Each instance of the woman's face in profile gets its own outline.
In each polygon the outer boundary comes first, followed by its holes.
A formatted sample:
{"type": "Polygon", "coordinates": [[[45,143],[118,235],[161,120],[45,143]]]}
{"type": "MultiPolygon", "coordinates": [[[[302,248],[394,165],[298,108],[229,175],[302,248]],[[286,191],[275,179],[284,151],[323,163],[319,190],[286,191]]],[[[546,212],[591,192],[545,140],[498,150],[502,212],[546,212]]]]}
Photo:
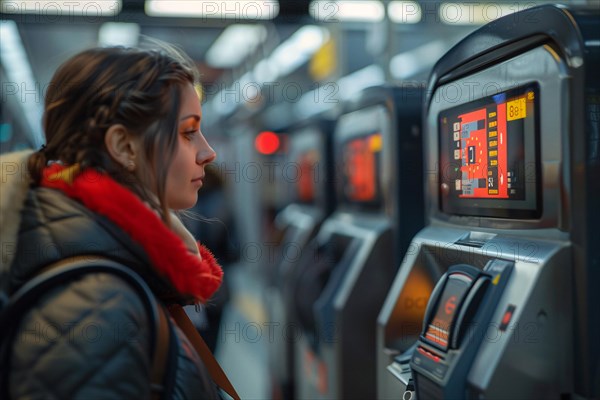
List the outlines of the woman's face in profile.
{"type": "Polygon", "coordinates": [[[202,180],[205,174],[204,167],[216,158],[216,154],[201,133],[200,127],[202,112],[199,98],[192,84],[187,83],[182,89],[181,109],[179,114],[178,137],[177,149],[168,170],[166,186],[166,200],[168,208],[175,210],[187,209],[193,207],[197,200],[197,192],[203,184],[202,180]]]}

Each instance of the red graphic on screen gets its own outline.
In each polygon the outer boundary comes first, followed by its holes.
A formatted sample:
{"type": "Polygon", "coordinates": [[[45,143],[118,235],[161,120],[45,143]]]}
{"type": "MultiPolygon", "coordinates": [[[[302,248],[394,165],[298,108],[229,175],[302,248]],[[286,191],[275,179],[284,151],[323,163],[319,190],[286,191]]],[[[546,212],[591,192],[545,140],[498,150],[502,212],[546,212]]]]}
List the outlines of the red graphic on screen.
{"type": "Polygon", "coordinates": [[[375,153],[379,151],[375,142],[380,139],[380,135],[373,135],[369,137],[353,140],[346,144],[344,155],[345,165],[345,172],[347,179],[347,185],[345,189],[346,194],[350,200],[363,202],[372,201],[376,198],[377,193],[376,183],[377,179],[376,174],[376,158],[375,153]]]}
{"type": "Polygon", "coordinates": [[[318,154],[314,151],[310,151],[299,156],[298,162],[300,169],[300,176],[297,184],[299,200],[303,202],[312,202],[315,198],[315,169],[318,162],[318,154]]]}
{"type": "Polygon", "coordinates": [[[508,198],[508,180],[506,175],[507,167],[507,146],[508,140],[506,132],[506,103],[501,103],[494,107],[482,108],[468,113],[459,115],[458,120],[453,127],[455,149],[454,158],[462,160],[460,170],[462,178],[455,183],[456,189],[460,191],[459,197],[488,198],[508,198]]]}

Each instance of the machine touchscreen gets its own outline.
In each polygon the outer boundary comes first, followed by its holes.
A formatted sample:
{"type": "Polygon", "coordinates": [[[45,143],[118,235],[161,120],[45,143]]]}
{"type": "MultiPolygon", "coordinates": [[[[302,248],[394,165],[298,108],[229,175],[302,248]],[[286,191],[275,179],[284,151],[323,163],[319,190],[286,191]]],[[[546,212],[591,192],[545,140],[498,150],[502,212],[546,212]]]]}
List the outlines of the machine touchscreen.
{"type": "Polygon", "coordinates": [[[537,146],[537,105],[539,89],[534,84],[501,93],[452,108],[441,112],[439,116],[440,150],[440,201],[442,211],[451,214],[498,217],[525,218],[537,218],[541,213],[539,186],[540,178],[537,146]]]}
{"type": "Polygon", "coordinates": [[[381,133],[373,133],[366,136],[352,138],[343,144],[342,153],[342,198],[348,203],[355,203],[376,207],[380,205],[380,190],[378,182],[378,178],[380,174],[381,164],[382,137],[381,133]]]}
{"type": "Polygon", "coordinates": [[[299,170],[299,174],[296,183],[297,197],[299,202],[309,204],[314,203],[316,195],[316,182],[318,182],[318,173],[317,169],[319,164],[319,154],[317,150],[311,149],[301,154],[297,160],[297,166],[299,170]]]}

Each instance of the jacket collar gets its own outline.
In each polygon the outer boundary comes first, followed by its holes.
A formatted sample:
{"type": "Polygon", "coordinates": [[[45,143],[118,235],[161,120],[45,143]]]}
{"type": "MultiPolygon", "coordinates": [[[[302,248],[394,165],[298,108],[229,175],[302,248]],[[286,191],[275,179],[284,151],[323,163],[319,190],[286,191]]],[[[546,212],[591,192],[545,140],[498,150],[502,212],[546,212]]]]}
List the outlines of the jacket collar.
{"type": "Polygon", "coordinates": [[[104,216],[123,230],[136,242],[143,247],[155,269],[172,284],[180,294],[192,297],[195,301],[206,302],[221,285],[223,272],[210,251],[200,244],[198,246],[199,256],[188,251],[182,239],[166,226],[162,220],[133,193],[115,181],[107,174],[90,168],[80,171],[77,165],[68,167],[58,164],[53,164],[44,170],[41,186],[60,190],[69,197],[80,202],[92,211],[104,216]]]}

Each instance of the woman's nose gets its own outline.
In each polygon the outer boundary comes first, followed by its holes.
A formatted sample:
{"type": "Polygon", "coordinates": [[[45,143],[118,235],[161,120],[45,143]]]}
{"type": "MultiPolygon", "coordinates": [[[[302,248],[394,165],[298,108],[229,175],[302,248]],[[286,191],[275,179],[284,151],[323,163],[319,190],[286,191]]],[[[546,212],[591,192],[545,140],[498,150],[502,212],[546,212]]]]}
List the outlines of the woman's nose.
{"type": "Polygon", "coordinates": [[[209,145],[203,135],[202,137],[200,148],[197,154],[196,161],[199,164],[204,164],[212,162],[216,159],[216,153],[213,148],[209,145]]]}

